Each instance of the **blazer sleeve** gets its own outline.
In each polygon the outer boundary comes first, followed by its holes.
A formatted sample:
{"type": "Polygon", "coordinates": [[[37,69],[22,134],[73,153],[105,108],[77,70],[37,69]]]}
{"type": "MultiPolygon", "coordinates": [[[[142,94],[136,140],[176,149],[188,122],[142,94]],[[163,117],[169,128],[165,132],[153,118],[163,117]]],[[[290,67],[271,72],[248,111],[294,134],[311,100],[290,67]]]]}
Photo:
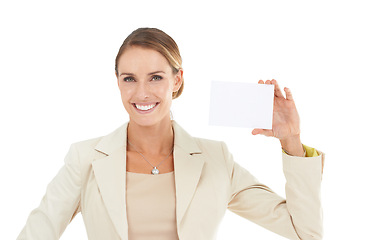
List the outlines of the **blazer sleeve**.
{"type": "Polygon", "coordinates": [[[59,239],[69,223],[80,210],[80,193],[81,187],[80,164],[75,144],[71,144],[70,148],[64,160],[64,165],[53,179],[48,185],[45,194],[38,207],[31,212],[24,227],[16,240],[54,240],[59,239]]]}
{"type": "Polygon", "coordinates": [[[321,152],[317,157],[298,157],[292,156],[282,153],[283,163],[283,168],[286,180],[285,193],[286,191],[286,200],[275,193],[268,187],[261,183],[246,170],[233,160],[232,156],[229,152],[226,145],[222,143],[223,150],[228,169],[231,186],[231,193],[227,208],[234,213],[251,221],[269,230],[289,239],[302,240],[317,240],[322,239],[323,232],[321,227],[323,226],[320,193],[322,173],[322,159],[324,156],[321,152]]]}

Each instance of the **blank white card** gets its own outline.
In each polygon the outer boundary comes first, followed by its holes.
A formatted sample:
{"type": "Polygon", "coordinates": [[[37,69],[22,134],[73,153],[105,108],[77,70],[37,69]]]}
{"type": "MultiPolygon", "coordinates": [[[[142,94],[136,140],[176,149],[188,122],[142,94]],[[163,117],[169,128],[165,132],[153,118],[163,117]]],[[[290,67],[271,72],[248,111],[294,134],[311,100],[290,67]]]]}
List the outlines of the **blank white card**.
{"type": "Polygon", "coordinates": [[[273,106],[274,96],[274,86],[275,85],[233,82],[223,82],[213,81],[211,85],[210,111],[209,122],[210,125],[252,128],[272,129],[273,106]]]}

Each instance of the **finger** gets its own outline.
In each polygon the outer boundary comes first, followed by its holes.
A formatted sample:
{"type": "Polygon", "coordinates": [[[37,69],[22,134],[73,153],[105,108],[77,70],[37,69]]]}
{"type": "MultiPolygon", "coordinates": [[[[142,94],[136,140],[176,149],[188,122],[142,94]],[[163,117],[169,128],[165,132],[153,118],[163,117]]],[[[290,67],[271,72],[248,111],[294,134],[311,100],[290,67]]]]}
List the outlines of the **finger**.
{"type": "Polygon", "coordinates": [[[286,87],[285,86],[284,90],[286,94],[286,99],[289,100],[294,100],[290,89],[286,87]]]}
{"type": "Polygon", "coordinates": [[[271,84],[271,81],[270,80],[266,80],[265,84],[271,84]]]}
{"type": "Polygon", "coordinates": [[[279,86],[277,81],[274,79],[272,80],[273,84],[275,84],[274,90],[274,94],[275,96],[280,98],[284,98],[284,96],[279,86]]]}
{"type": "Polygon", "coordinates": [[[264,84],[264,81],[263,80],[259,80],[258,83],[260,84],[264,84]]]}
{"type": "Polygon", "coordinates": [[[254,135],[258,135],[258,134],[266,136],[270,137],[268,136],[273,136],[273,134],[272,130],[266,129],[253,129],[252,134],[254,135]]]}

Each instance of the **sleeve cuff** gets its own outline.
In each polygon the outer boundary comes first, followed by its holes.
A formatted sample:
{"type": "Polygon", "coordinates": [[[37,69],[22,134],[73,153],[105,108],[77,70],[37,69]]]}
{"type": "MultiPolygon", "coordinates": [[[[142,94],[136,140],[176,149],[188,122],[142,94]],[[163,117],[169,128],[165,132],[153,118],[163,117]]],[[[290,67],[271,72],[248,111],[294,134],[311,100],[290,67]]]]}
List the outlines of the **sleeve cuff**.
{"type": "Polygon", "coordinates": [[[315,157],[319,156],[319,155],[316,149],[305,145],[303,144],[302,144],[306,152],[305,158],[306,157],[315,157]]]}
{"type": "MultiPolygon", "coordinates": [[[[319,156],[319,155],[315,148],[310,147],[303,144],[302,144],[304,152],[304,153],[302,157],[315,157],[319,156]]],[[[293,156],[289,154],[286,150],[282,149],[282,152],[286,154],[286,155],[293,156]]]]}

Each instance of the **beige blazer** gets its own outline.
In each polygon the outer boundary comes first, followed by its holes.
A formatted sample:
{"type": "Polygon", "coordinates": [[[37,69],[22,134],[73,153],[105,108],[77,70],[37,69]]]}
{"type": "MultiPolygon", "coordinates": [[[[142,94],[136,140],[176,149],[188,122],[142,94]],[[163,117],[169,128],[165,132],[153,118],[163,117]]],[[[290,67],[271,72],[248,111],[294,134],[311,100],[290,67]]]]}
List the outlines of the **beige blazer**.
{"type": "MultiPolygon", "coordinates": [[[[276,194],[266,186],[260,183],[246,170],[235,162],[223,142],[191,137],[173,120],[174,137],[174,164],[176,192],[176,214],[178,235],[180,240],[216,240],[217,229],[227,209],[289,239],[322,239],[322,212],[320,198],[322,156],[307,158],[290,156],[283,153],[283,166],[286,179],[286,200],[276,194]]],[[[48,240],[59,239],[67,226],[77,213],[81,211],[89,240],[96,240],[128,240],[128,225],[126,211],[126,136],[127,122],[108,135],[71,144],[70,150],[65,158],[65,164],[47,187],[46,193],[38,207],[31,212],[25,225],[17,240],[48,240]]]]}

